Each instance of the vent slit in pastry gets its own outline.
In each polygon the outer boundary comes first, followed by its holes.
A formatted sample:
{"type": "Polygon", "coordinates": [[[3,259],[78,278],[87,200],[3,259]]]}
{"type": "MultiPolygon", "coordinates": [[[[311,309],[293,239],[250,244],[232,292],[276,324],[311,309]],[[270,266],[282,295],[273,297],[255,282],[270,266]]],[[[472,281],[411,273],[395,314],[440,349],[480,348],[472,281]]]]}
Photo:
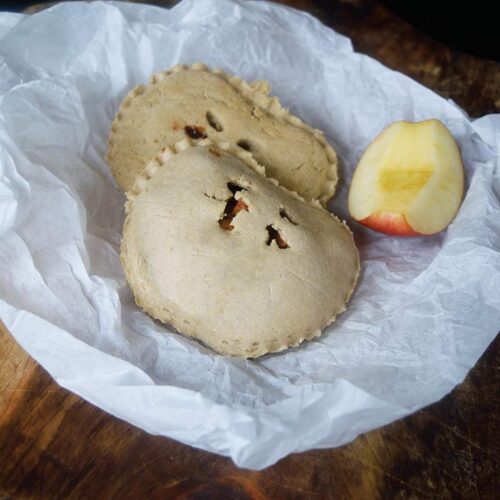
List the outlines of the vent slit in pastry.
{"type": "Polygon", "coordinates": [[[228,189],[231,191],[232,195],[227,201],[223,215],[221,219],[219,219],[218,224],[222,229],[230,231],[234,229],[232,222],[234,218],[239,212],[243,210],[248,211],[249,209],[248,204],[241,199],[237,200],[235,196],[237,192],[242,191],[246,191],[246,189],[232,182],[228,182],[227,185],[228,189]]]}
{"type": "Polygon", "coordinates": [[[199,139],[206,139],[207,135],[205,131],[205,127],[196,125],[187,125],[184,127],[185,133],[189,138],[196,140],[199,139]]]}
{"type": "Polygon", "coordinates": [[[292,219],[284,208],[280,208],[280,211],[279,211],[281,218],[287,219],[288,221],[294,225],[298,225],[299,224],[292,219]]]}
{"type": "Polygon", "coordinates": [[[206,116],[207,121],[210,126],[211,127],[218,132],[222,132],[224,130],[222,125],[220,122],[211,111],[207,111],[206,116]]]}
{"type": "Polygon", "coordinates": [[[280,249],[285,249],[289,248],[289,246],[287,242],[282,238],[278,230],[277,230],[271,225],[267,225],[266,229],[268,233],[268,238],[267,243],[266,241],[267,246],[271,246],[272,242],[275,241],[277,245],[280,249]]]}
{"type": "Polygon", "coordinates": [[[252,144],[247,140],[242,140],[244,139],[240,140],[236,143],[238,147],[239,147],[247,151],[252,152],[253,148],[252,149],[252,144]]]}

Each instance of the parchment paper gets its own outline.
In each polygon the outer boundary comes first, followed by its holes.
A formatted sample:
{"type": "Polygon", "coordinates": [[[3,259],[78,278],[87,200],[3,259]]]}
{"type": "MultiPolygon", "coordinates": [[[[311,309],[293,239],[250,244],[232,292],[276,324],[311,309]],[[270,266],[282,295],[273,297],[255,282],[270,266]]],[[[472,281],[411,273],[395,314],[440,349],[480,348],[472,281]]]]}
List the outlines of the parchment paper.
{"type": "Polygon", "coordinates": [[[443,397],[462,380],[497,333],[500,325],[500,173],[499,160],[500,114],[471,121],[461,109],[409,79],[354,51],[349,41],[303,13],[264,2],[217,0],[185,0],[170,11],[144,5],[70,2],[31,16],[0,14],[0,317],[17,340],[60,384],[103,409],[143,429],[230,457],[241,467],[263,469],[291,452],[342,445],[361,433],[393,421],[443,397]],[[199,60],[250,80],[268,79],[285,107],[325,133],[341,157],[343,183],[330,208],[351,223],[362,257],[362,275],[349,309],[320,338],[291,350],[252,361],[222,357],[152,320],[135,306],[120,265],[119,254],[124,197],[113,181],[104,160],[110,123],[124,95],[136,84],[146,82],[150,74],[180,62],[189,64],[199,60]],[[397,239],[365,230],[347,218],[346,193],[356,162],[373,137],[394,120],[420,120],[437,117],[447,125],[459,143],[466,168],[467,192],[456,221],[443,233],[427,238],[397,239]]]}

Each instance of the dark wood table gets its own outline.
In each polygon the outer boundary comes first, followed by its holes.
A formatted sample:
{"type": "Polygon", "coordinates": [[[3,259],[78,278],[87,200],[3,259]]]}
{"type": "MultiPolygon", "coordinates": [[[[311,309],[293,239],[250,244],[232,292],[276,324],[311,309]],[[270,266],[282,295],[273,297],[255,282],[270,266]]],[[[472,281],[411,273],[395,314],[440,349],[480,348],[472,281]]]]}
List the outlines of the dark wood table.
{"type": "MultiPolygon", "coordinates": [[[[228,459],[195,449],[165,438],[151,436],[109,415],[56,385],[44,370],[22,350],[4,328],[0,328],[0,500],[15,498],[131,498],[254,499],[307,498],[363,499],[382,498],[499,498],[500,470],[500,339],[495,340],[463,383],[441,401],[405,419],[359,437],[352,443],[337,449],[313,451],[290,456],[260,473],[239,469],[228,459]]],[[[322,1],[289,0],[281,2],[309,11],[340,32],[352,37],[355,48],[416,79],[442,95],[454,99],[474,117],[500,109],[500,65],[452,50],[422,34],[377,2],[365,0],[322,1]]]]}

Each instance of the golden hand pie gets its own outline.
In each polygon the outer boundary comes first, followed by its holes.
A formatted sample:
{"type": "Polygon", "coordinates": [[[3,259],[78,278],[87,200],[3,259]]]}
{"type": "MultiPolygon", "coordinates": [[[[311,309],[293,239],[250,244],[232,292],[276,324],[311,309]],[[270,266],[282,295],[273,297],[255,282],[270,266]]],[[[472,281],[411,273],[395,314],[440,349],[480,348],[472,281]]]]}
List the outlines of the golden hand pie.
{"type": "Polygon", "coordinates": [[[344,310],[358,277],[360,260],[348,227],[315,202],[308,202],[264,177],[263,170],[248,153],[226,144],[214,145],[207,140],[194,147],[186,140],[171,148],[167,147],[149,164],[128,193],[121,257],[126,276],[139,306],[156,319],[172,325],[179,331],[202,341],[219,353],[252,358],[284,349],[316,336],[344,310]]]}
{"type": "Polygon", "coordinates": [[[250,84],[236,77],[227,75],[219,70],[212,71],[200,63],[189,67],[180,65],[152,77],[149,86],[140,85],[131,91],[123,101],[112,125],[107,158],[113,174],[122,188],[129,190],[147,163],[162,147],[171,145],[187,137],[194,140],[201,140],[207,137],[218,142],[225,141],[244,150],[251,151],[255,159],[266,168],[267,175],[278,180],[281,185],[298,193],[308,201],[318,199],[324,207],[333,194],[337,181],[337,159],[335,151],[328,145],[321,131],[313,129],[283,108],[276,97],[269,97],[270,86],[261,80],[250,84]]]}

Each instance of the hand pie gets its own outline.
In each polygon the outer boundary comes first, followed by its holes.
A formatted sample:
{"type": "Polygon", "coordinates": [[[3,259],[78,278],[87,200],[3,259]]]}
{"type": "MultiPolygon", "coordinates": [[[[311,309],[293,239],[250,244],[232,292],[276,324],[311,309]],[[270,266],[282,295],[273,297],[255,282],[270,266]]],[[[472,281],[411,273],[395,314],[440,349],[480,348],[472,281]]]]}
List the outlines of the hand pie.
{"type": "Polygon", "coordinates": [[[300,344],[304,340],[314,338],[343,311],[357,280],[359,269],[359,256],[348,227],[316,202],[306,202],[302,198],[264,177],[263,170],[249,153],[227,144],[216,145],[205,139],[195,147],[185,140],[171,148],[167,147],[149,164],[128,193],[127,212],[121,249],[121,257],[126,276],[138,305],[153,317],[204,343],[219,353],[252,358],[300,344]]]}
{"type": "Polygon", "coordinates": [[[337,180],[337,154],[327,143],[322,132],[311,128],[281,106],[277,98],[268,96],[270,88],[266,82],[260,81],[251,84],[217,70],[213,71],[198,63],[191,67],[179,66],[153,76],[149,85],[141,85],[132,90],[124,100],[113,122],[107,158],[114,176],[123,189],[129,190],[150,159],[163,147],[172,145],[186,137],[196,141],[208,138],[218,142],[224,141],[242,150],[250,151],[255,159],[266,168],[266,175],[275,179],[283,186],[298,193],[307,201],[318,200],[324,207],[333,194],[337,180]]]}

